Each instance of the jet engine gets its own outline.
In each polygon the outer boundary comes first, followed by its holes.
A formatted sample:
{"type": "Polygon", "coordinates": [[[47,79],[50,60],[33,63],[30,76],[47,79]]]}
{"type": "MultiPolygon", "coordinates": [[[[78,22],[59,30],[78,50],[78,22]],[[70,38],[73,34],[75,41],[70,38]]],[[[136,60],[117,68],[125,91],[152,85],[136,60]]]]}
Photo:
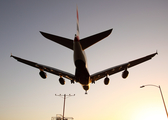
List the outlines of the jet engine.
{"type": "Polygon", "coordinates": [[[63,85],[65,84],[65,80],[61,77],[59,79],[60,84],[63,85]]]}
{"type": "Polygon", "coordinates": [[[109,84],[109,78],[107,76],[104,80],[104,84],[107,85],[109,84]]]}
{"type": "Polygon", "coordinates": [[[122,74],[122,78],[124,78],[124,79],[128,77],[129,72],[126,70],[124,70],[122,74]]]}
{"type": "Polygon", "coordinates": [[[40,71],[39,74],[43,79],[46,79],[47,78],[47,74],[43,71],[40,71]]]}

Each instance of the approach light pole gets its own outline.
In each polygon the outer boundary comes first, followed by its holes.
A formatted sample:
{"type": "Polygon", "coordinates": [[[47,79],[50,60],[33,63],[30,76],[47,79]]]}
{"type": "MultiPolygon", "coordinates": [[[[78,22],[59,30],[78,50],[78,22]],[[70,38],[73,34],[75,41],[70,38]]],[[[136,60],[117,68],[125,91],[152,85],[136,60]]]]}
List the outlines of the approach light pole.
{"type": "Polygon", "coordinates": [[[143,85],[139,87],[142,88],[146,86],[153,86],[159,88],[161,95],[164,106],[166,113],[168,119],[168,114],[166,106],[162,92],[161,87],[156,85],[149,84],[147,85],[143,85]]]}
{"type": "Polygon", "coordinates": [[[75,96],[75,93],[74,95],[68,94],[70,95],[63,94],[65,95],[58,94],[60,95],[55,94],[55,96],[59,96],[64,98],[63,109],[63,120],[64,120],[65,107],[65,102],[66,98],[73,96],[75,96]]]}

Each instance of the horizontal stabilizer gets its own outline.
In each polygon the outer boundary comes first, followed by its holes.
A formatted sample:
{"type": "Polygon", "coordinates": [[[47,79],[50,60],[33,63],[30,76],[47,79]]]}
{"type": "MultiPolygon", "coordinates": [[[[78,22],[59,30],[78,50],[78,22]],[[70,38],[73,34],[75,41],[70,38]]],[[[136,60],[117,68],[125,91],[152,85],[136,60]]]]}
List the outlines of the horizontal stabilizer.
{"type": "Polygon", "coordinates": [[[62,45],[72,50],[73,50],[73,40],[66,38],[54,35],[40,31],[41,34],[46,38],[57,43],[62,45]]]}
{"type": "Polygon", "coordinates": [[[81,39],[80,42],[83,49],[83,50],[89,47],[94,44],[103,39],[109,35],[111,34],[109,33],[111,33],[113,29],[109,29],[109,30],[96,34],[86,38],[81,39]]]}

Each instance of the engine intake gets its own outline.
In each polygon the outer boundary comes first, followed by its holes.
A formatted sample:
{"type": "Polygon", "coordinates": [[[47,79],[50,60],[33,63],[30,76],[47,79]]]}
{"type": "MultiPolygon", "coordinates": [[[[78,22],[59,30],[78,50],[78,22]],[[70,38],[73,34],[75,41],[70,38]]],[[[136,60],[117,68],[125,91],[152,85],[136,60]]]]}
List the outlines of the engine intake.
{"type": "Polygon", "coordinates": [[[124,79],[128,77],[129,72],[126,70],[124,70],[122,74],[122,78],[124,78],[124,79]]]}
{"type": "Polygon", "coordinates": [[[61,77],[59,79],[60,84],[63,85],[65,84],[65,80],[61,77]]]}
{"type": "Polygon", "coordinates": [[[109,78],[107,76],[104,80],[104,84],[107,85],[109,84],[109,78]]]}
{"type": "Polygon", "coordinates": [[[40,71],[39,74],[43,79],[46,79],[47,78],[47,74],[43,71],[40,71]]]}

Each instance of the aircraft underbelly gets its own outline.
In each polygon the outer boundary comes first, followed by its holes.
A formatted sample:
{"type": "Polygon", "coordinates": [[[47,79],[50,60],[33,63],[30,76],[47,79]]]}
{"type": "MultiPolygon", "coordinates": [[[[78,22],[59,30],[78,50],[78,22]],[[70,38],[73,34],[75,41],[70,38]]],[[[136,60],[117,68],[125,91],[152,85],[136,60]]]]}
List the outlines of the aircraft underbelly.
{"type": "Polygon", "coordinates": [[[83,85],[88,85],[90,82],[90,77],[87,67],[86,57],[84,51],[83,51],[81,46],[80,43],[81,42],[74,42],[74,48],[73,46],[74,50],[74,62],[76,69],[75,73],[76,81],[77,82],[78,82],[83,85]]]}
{"type": "Polygon", "coordinates": [[[77,60],[76,62],[75,60],[76,70],[75,74],[76,80],[76,82],[78,82],[82,84],[83,85],[88,85],[89,83],[90,76],[88,71],[86,67],[85,68],[85,63],[81,60],[77,60]]]}

